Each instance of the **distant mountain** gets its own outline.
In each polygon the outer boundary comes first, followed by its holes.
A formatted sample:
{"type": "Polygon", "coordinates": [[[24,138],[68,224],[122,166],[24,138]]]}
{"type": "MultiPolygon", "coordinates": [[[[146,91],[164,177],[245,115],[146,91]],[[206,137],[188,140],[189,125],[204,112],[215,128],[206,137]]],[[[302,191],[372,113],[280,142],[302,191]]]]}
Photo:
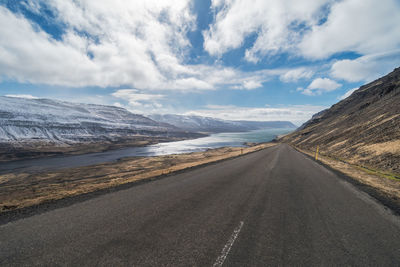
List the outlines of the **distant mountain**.
{"type": "Polygon", "coordinates": [[[400,173],[400,67],[389,74],[366,85],[362,86],[348,97],[329,108],[315,115],[296,131],[282,138],[281,140],[302,148],[314,150],[318,144],[321,152],[353,163],[389,171],[400,173]]]}
{"type": "Polygon", "coordinates": [[[241,132],[260,129],[271,128],[296,128],[296,126],[290,122],[286,121],[237,121],[223,120],[214,118],[198,116],[192,116],[167,114],[163,115],[158,114],[149,115],[150,118],[156,121],[170,124],[187,131],[198,132],[216,133],[221,132],[241,132]]]}
{"type": "Polygon", "coordinates": [[[0,143],[37,142],[70,143],[89,142],[112,141],[125,138],[135,138],[135,136],[187,136],[188,134],[174,126],[163,123],[157,122],[141,115],[133,114],[122,108],[111,106],[72,103],[47,99],[30,99],[7,97],[0,97],[0,143]]]}

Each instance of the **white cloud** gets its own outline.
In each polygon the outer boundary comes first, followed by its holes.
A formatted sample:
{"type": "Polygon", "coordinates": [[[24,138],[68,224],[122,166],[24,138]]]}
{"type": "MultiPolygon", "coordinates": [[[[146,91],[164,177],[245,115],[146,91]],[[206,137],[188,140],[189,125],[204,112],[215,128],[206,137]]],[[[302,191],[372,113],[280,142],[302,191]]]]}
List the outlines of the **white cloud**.
{"type": "MultiPolygon", "coordinates": [[[[190,69],[192,77],[194,77],[197,81],[201,81],[204,85],[203,89],[217,89],[225,86],[232,89],[250,90],[262,87],[263,83],[268,81],[275,77],[279,76],[291,69],[266,69],[248,72],[241,71],[230,67],[218,66],[197,65],[188,67],[190,69]]],[[[194,82],[189,80],[185,88],[189,89],[194,82]]]]}
{"type": "Polygon", "coordinates": [[[251,89],[255,89],[261,87],[262,87],[262,83],[260,81],[250,80],[248,81],[244,81],[243,83],[243,87],[250,90],[251,89]]]}
{"type": "Polygon", "coordinates": [[[317,11],[330,1],[316,0],[309,1],[287,0],[272,0],[268,1],[260,0],[252,1],[250,5],[247,0],[226,0],[224,1],[212,1],[212,7],[216,13],[215,22],[208,31],[204,31],[204,48],[212,55],[220,55],[228,51],[242,46],[246,37],[256,33],[257,37],[251,48],[247,49],[245,56],[246,60],[256,63],[263,56],[267,54],[272,54],[289,49],[297,42],[300,36],[298,31],[297,26],[302,25],[310,27],[316,23],[318,19],[317,11]]]}
{"type": "Polygon", "coordinates": [[[281,75],[290,69],[262,70],[246,72],[233,68],[220,65],[185,64],[185,53],[191,46],[185,34],[195,27],[194,22],[195,17],[191,12],[190,1],[138,1],[126,3],[125,1],[86,1],[57,0],[49,2],[41,1],[26,6],[31,7],[33,12],[41,12],[39,3],[43,3],[57,15],[55,20],[67,26],[60,39],[56,39],[43,31],[40,27],[21,15],[13,13],[4,7],[0,6],[0,75],[21,82],[25,82],[76,87],[91,86],[110,87],[128,86],[142,90],[212,90],[224,87],[235,89],[256,89],[273,77],[281,75]]]}
{"type": "Polygon", "coordinates": [[[38,97],[28,94],[8,94],[4,96],[9,97],[22,98],[31,99],[38,99],[38,97]]]}
{"type": "Polygon", "coordinates": [[[28,9],[32,12],[36,14],[40,13],[40,5],[38,1],[32,0],[27,0],[25,1],[21,1],[21,5],[25,6],[28,9]]]}
{"type": "Polygon", "coordinates": [[[293,69],[288,71],[280,76],[280,80],[287,83],[292,82],[296,82],[300,79],[304,79],[304,78],[308,79],[311,78],[314,73],[312,70],[304,68],[296,68],[298,69],[293,69]]]}
{"type": "MultiPolygon", "coordinates": [[[[142,89],[184,89],[189,82],[194,89],[208,89],[213,86],[197,80],[191,73],[196,66],[185,65],[183,58],[190,44],[185,34],[194,27],[195,16],[191,12],[190,1],[137,1],[133,2],[119,1],[86,1],[57,0],[53,1],[39,1],[57,15],[56,20],[66,26],[64,33],[58,41],[21,15],[13,13],[4,7],[0,6],[0,56],[0,73],[4,76],[22,82],[38,83],[79,87],[84,86],[102,86],[100,87],[127,85],[142,89]]],[[[32,6],[33,12],[38,12],[38,4],[32,6]]]]}
{"type": "Polygon", "coordinates": [[[313,80],[309,86],[307,87],[310,89],[321,89],[327,91],[331,91],[336,89],[341,86],[341,85],[334,81],[328,78],[318,78],[314,80],[313,80]]]}
{"type": "Polygon", "coordinates": [[[390,52],[374,54],[363,56],[353,60],[340,60],[334,63],[331,68],[331,75],[336,78],[345,80],[351,82],[355,82],[362,81],[369,82],[378,78],[386,74],[395,68],[399,66],[400,58],[400,50],[396,50],[390,52]]]}
{"type": "Polygon", "coordinates": [[[353,88],[349,90],[347,92],[338,98],[340,99],[338,100],[342,100],[350,96],[355,90],[360,89],[358,88],[353,88]]]}
{"type": "Polygon", "coordinates": [[[261,107],[257,108],[251,107],[240,107],[231,105],[225,106],[213,105],[205,106],[205,109],[189,111],[184,114],[187,115],[195,115],[230,120],[245,120],[268,121],[290,121],[297,125],[299,125],[311,118],[312,115],[326,108],[323,106],[301,105],[294,105],[274,108],[272,107],[261,107]]]}
{"type": "Polygon", "coordinates": [[[316,95],[325,92],[333,91],[342,86],[342,85],[328,78],[316,78],[318,79],[314,79],[306,89],[298,89],[303,91],[301,92],[306,95],[316,95]]]}
{"type": "Polygon", "coordinates": [[[87,74],[96,70],[96,65],[91,62],[87,56],[83,55],[75,49],[69,46],[51,39],[50,36],[42,31],[35,31],[34,27],[25,19],[21,16],[17,16],[4,7],[0,6],[0,46],[0,71],[1,75],[18,80],[20,82],[28,82],[70,85],[70,84],[83,85],[82,81],[86,81],[93,82],[93,77],[88,77],[87,74]]]}
{"type": "MultiPolygon", "coordinates": [[[[227,88],[248,90],[258,88],[275,76],[279,76],[282,82],[295,82],[301,79],[309,79],[314,75],[312,70],[305,68],[251,71],[247,72],[221,65],[188,64],[187,59],[191,45],[186,34],[196,28],[196,17],[190,0],[162,1],[152,0],[130,1],[117,0],[113,1],[104,0],[92,1],[75,0],[33,1],[29,0],[23,5],[34,13],[45,18],[44,6],[55,14],[52,23],[63,25],[62,35],[56,39],[42,30],[40,26],[18,13],[13,13],[0,4],[0,77],[21,82],[79,87],[87,86],[114,87],[127,86],[143,90],[211,90],[227,88]]],[[[256,41],[245,51],[245,59],[256,63],[261,59],[282,52],[314,59],[327,57],[338,52],[354,51],[363,55],[360,59],[339,61],[333,64],[331,72],[332,77],[349,81],[368,80],[376,70],[383,69],[384,61],[370,58],[400,47],[400,10],[398,0],[344,0],[340,1],[328,0],[255,0],[250,4],[245,0],[213,0],[211,5],[216,19],[204,33],[204,49],[212,55],[220,56],[227,51],[241,47],[249,36],[256,41]]],[[[386,59],[391,67],[399,61],[386,59]]]]}
{"type": "Polygon", "coordinates": [[[326,22],[321,25],[315,26],[312,29],[304,38],[299,46],[303,55],[310,58],[324,58],[336,53],[344,51],[351,51],[359,53],[363,55],[393,50],[400,46],[400,29],[399,25],[400,17],[400,2],[395,0],[346,0],[337,2],[332,5],[331,10],[326,22]]]}
{"type": "Polygon", "coordinates": [[[380,53],[398,48],[400,44],[400,2],[395,0],[344,0],[340,1],[328,0],[301,1],[297,0],[256,0],[249,3],[245,0],[220,0],[211,2],[215,15],[215,20],[208,30],[204,32],[204,49],[211,55],[220,56],[228,51],[242,47],[248,37],[255,37],[255,41],[245,52],[244,58],[248,61],[256,63],[264,57],[273,55],[282,52],[288,52],[294,55],[314,59],[326,58],[335,53],[352,51],[364,55],[374,53],[380,53]]]}
{"type": "Polygon", "coordinates": [[[238,85],[232,86],[232,89],[243,89],[250,90],[262,87],[262,82],[264,81],[260,81],[256,78],[252,79],[254,80],[243,80],[243,82],[242,83],[238,85]]]}
{"type": "Polygon", "coordinates": [[[158,94],[148,94],[140,93],[139,90],[133,89],[121,89],[111,94],[111,95],[117,98],[119,98],[125,100],[129,103],[130,106],[135,107],[140,107],[144,106],[145,107],[151,105],[159,105],[159,103],[155,100],[159,100],[165,97],[164,95],[158,94]]]}
{"type": "Polygon", "coordinates": [[[200,77],[200,79],[195,77],[187,77],[189,78],[184,78],[176,80],[171,82],[171,85],[168,87],[172,89],[182,90],[199,89],[203,89],[207,90],[214,89],[214,85],[204,80],[205,77],[200,77]]]}

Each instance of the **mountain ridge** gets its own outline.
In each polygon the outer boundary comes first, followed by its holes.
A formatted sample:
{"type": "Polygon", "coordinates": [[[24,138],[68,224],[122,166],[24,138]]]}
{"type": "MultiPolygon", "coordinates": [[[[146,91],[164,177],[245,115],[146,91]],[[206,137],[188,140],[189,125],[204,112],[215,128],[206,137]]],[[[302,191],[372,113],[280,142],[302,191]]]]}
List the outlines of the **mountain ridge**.
{"type": "Polygon", "coordinates": [[[157,122],[139,114],[134,114],[123,108],[112,106],[89,104],[81,104],[49,99],[31,99],[0,96],[0,161],[68,154],[80,154],[103,151],[130,146],[142,146],[162,142],[175,141],[206,136],[203,134],[187,132],[169,124],[157,122]]]}
{"type": "Polygon", "coordinates": [[[286,121],[254,121],[236,120],[238,121],[230,120],[224,120],[215,118],[192,115],[161,114],[152,114],[148,116],[155,121],[167,123],[175,126],[179,128],[187,131],[202,132],[212,133],[229,132],[242,132],[261,129],[270,128],[297,128],[293,123],[286,121]]]}
{"type": "Polygon", "coordinates": [[[379,169],[400,174],[400,68],[396,68],[390,73],[357,89],[348,97],[333,105],[328,109],[316,114],[296,131],[281,138],[279,140],[307,150],[315,150],[318,145],[322,153],[356,164],[379,169]]]}
{"type": "Polygon", "coordinates": [[[61,143],[78,142],[88,142],[100,140],[112,140],[119,137],[142,134],[147,135],[158,135],[179,134],[183,131],[171,125],[154,121],[142,115],[132,113],[123,108],[111,106],[101,105],[76,103],[47,99],[31,99],[8,97],[1,96],[0,99],[0,141],[5,142],[9,142],[44,140],[61,143]]]}

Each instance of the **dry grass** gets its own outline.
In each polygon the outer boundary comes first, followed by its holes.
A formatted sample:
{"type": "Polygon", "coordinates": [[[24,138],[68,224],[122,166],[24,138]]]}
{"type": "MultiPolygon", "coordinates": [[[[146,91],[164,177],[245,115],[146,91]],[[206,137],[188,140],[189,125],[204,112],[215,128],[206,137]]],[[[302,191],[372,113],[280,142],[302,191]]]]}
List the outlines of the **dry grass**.
{"type": "Polygon", "coordinates": [[[276,145],[271,143],[266,143],[244,148],[231,147],[208,150],[209,151],[184,154],[152,157],[143,157],[127,158],[114,163],[108,163],[96,165],[42,173],[20,173],[0,175],[0,213],[5,211],[14,210],[38,204],[49,201],[91,192],[120,185],[154,177],[174,172],[196,166],[234,157],[263,149],[276,145]]]}
{"type": "Polygon", "coordinates": [[[362,147],[362,150],[369,152],[374,155],[379,155],[387,153],[396,154],[400,154],[400,140],[393,140],[395,141],[390,141],[382,143],[373,144],[369,145],[366,145],[362,147]]]}
{"type": "Polygon", "coordinates": [[[374,128],[379,126],[400,116],[400,114],[396,114],[394,115],[389,117],[382,120],[378,122],[375,121],[377,121],[384,117],[384,115],[382,115],[378,116],[375,120],[366,122],[365,124],[366,126],[373,125],[368,128],[369,129],[374,128]]]}

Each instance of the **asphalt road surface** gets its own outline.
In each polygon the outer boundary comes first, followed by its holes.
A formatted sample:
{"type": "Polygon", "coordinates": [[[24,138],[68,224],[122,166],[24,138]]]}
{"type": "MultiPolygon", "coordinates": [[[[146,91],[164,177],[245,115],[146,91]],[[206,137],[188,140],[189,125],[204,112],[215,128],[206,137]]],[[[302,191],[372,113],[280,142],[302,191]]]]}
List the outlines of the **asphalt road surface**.
{"type": "Polygon", "coordinates": [[[400,265],[400,227],[399,218],[372,199],[322,166],[286,145],[280,145],[262,151],[196,169],[94,198],[0,226],[0,265],[22,265],[111,266],[254,266],[278,265],[291,266],[330,265],[383,266],[400,265]]]}

